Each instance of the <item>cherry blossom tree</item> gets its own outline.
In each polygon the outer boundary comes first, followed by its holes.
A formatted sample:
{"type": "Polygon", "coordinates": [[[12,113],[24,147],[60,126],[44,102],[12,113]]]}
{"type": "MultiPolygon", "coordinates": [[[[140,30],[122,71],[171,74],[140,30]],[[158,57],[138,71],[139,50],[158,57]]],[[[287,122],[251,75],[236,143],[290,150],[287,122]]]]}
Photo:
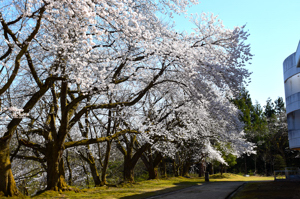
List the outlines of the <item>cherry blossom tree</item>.
{"type": "MultiPolygon", "coordinates": [[[[45,6],[37,7],[32,11],[25,10],[28,13],[22,13],[21,8],[19,3],[5,1],[1,3],[0,13],[1,31],[1,55],[1,77],[2,75],[0,94],[3,97],[12,85],[18,78],[17,76],[22,67],[20,65],[24,63],[22,57],[26,54],[30,44],[40,30],[42,18],[45,11],[45,6]],[[27,22],[30,21],[31,27],[29,27],[27,22]]],[[[13,114],[12,118],[8,123],[5,129],[1,129],[4,131],[0,140],[0,158],[1,156],[0,165],[0,191],[6,196],[18,195],[17,189],[11,170],[11,165],[9,157],[9,149],[10,141],[17,127],[23,118],[13,114]]],[[[44,83],[40,85],[40,90],[36,91],[22,108],[23,113],[28,113],[41,96],[47,91],[50,79],[47,79],[44,83]]],[[[9,105],[8,109],[12,109],[11,105],[9,105]]]]}
{"type": "Polygon", "coordinates": [[[235,117],[236,111],[226,101],[226,95],[235,95],[241,84],[245,83],[250,74],[243,66],[251,59],[250,46],[245,44],[248,34],[243,27],[237,27],[232,30],[225,28],[217,17],[204,14],[192,19],[195,24],[194,33],[178,33],[157,17],[157,13],[170,15],[184,12],[187,6],[197,2],[193,0],[162,0],[158,1],[111,0],[58,1],[48,0],[20,0],[18,1],[1,1],[0,18],[2,29],[1,57],[2,72],[7,74],[1,85],[1,95],[7,91],[18,78],[25,77],[29,79],[30,85],[24,92],[24,97],[20,105],[24,113],[30,115],[22,120],[20,117],[11,119],[0,141],[1,156],[0,167],[0,190],[6,195],[16,195],[17,191],[11,171],[9,159],[9,143],[18,126],[31,139],[20,139],[24,146],[33,148],[43,155],[47,164],[47,189],[63,189],[66,185],[60,171],[63,166],[63,154],[65,149],[114,139],[125,133],[134,132],[147,141],[142,144],[148,147],[152,139],[161,135],[169,140],[185,140],[198,133],[197,138],[213,136],[208,132],[213,131],[214,139],[235,140],[235,150],[251,150],[247,147],[239,148],[243,143],[249,146],[243,139],[235,117]],[[147,121],[148,117],[140,118],[142,127],[135,122],[127,123],[135,128],[128,129],[125,123],[110,136],[99,138],[86,137],[75,131],[76,125],[80,125],[85,115],[91,116],[91,111],[120,109],[121,115],[117,116],[126,119],[132,110],[137,118],[148,94],[155,90],[160,91],[162,100],[158,105],[164,103],[169,96],[177,99],[169,102],[166,111],[159,113],[161,119],[153,124],[147,121]],[[35,108],[37,103],[43,108],[40,112],[35,108]],[[184,101],[185,107],[180,107],[184,101]]]}

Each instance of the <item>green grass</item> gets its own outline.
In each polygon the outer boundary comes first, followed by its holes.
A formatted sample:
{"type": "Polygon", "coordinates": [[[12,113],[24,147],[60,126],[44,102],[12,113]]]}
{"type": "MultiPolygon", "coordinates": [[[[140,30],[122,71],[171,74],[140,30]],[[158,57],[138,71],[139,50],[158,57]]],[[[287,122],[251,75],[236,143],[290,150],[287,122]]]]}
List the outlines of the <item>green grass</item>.
{"type": "MultiPolygon", "coordinates": [[[[121,186],[117,187],[100,187],[80,190],[77,194],[75,191],[68,191],[59,193],[54,191],[46,191],[39,195],[32,197],[37,199],[42,198],[87,198],[91,199],[95,198],[108,199],[115,199],[119,198],[126,199],[136,199],[143,198],[181,189],[199,184],[205,183],[203,177],[201,178],[193,177],[189,178],[181,177],[171,177],[167,179],[149,180],[143,181],[133,184],[125,184],[121,186]]],[[[225,181],[252,181],[273,180],[273,177],[259,177],[255,176],[249,177],[245,177],[240,175],[224,173],[223,175],[217,174],[210,176],[210,182],[225,181]]],[[[29,197],[23,197],[26,198],[31,198],[29,197]]]]}
{"type": "Polygon", "coordinates": [[[234,195],[232,199],[273,199],[294,198],[299,198],[300,188],[300,182],[294,181],[274,181],[270,182],[257,182],[247,183],[239,192],[234,195]]]}
{"type": "Polygon", "coordinates": [[[142,198],[155,195],[169,192],[195,185],[200,184],[204,182],[204,178],[197,178],[171,177],[173,178],[154,180],[149,180],[136,183],[132,184],[126,184],[121,187],[99,187],[81,190],[79,193],[75,193],[74,191],[64,192],[61,195],[56,192],[52,191],[47,191],[33,198],[97,198],[106,199],[125,198],[123,199],[130,198],[135,199],[142,198]]]}
{"type": "Polygon", "coordinates": [[[229,173],[224,173],[221,177],[221,174],[215,174],[210,176],[210,182],[219,181],[259,181],[274,180],[274,177],[270,176],[266,177],[260,176],[252,176],[246,177],[242,175],[233,174],[229,173]]]}

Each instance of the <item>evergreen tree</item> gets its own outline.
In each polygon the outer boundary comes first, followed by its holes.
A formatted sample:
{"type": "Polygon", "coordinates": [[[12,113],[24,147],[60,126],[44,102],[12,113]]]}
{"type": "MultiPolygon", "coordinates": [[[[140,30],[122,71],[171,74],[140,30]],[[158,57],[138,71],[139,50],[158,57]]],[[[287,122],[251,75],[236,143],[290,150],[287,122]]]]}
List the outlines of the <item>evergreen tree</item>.
{"type": "Polygon", "coordinates": [[[267,103],[265,107],[264,105],[265,110],[264,113],[266,117],[270,119],[270,118],[274,117],[274,116],[276,112],[274,104],[270,98],[268,98],[266,102],[267,103]]]}
{"type": "Polygon", "coordinates": [[[254,109],[253,108],[252,103],[249,92],[244,88],[243,88],[240,93],[238,97],[237,98],[233,100],[233,102],[241,112],[240,116],[239,116],[241,121],[243,121],[245,125],[244,130],[245,128],[245,132],[246,131],[251,129],[251,113],[252,113],[254,109]]]}
{"type": "Polygon", "coordinates": [[[245,125],[244,130],[249,141],[255,142],[257,141],[255,137],[260,136],[266,129],[266,124],[265,117],[263,111],[263,110],[259,104],[257,103],[253,106],[252,101],[249,93],[244,87],[241,91],[241,92],[237,98],[233,100],[233,102],[241,112],[240,116],[240,120],[244,122],[245,125]]]}
{"type": "Polygon", "coordinates": [[[279,114],[283,112],[285,113],[285,106],[283,100],[282,96],[281,98],[280,96],[278,99],[274,101],[275,104],[275,108],[276,114],[279,114]]]}

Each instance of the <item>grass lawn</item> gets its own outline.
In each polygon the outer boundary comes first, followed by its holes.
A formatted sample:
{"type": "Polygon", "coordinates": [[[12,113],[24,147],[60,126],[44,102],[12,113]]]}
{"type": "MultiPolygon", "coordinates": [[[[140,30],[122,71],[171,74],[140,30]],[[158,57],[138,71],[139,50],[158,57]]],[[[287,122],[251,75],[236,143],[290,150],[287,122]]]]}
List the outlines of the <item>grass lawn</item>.
{"type": "Polygon", "coordinates": [[[300,198],[300,182],[298,181],[274,181],[270,182],[259,182],[247,183],[238,193],[234,195],[232,199],[296,199],[300,198]]]}
{"type": "MultiPolygon", "coordinates": [[[[115,199],[119,198],[126,199],[136,199],[143,198],[181,189],[199,184],[205,183],[203,178],[193,177],[189,178],[181,177],[171,177],[167,179],[151,180],[142,181],[134,184],[126,184],[122,186],[116,187],[101,187],[86,189],[82,189],[77,193],[74,191],[59,192],[49,191],[43,192],[42,194],[32,197],[37,199],[42,198],[86,198],[93,199],[91,198],[111,199],[115,199]]],[[[273,177],[262,177],[254,176],[246,177],[239,175],[226,173],[221,176],[220,174],[210,175],[210,182],[223,181],[254,181],[273,180],[273,177]]],[[[31,198],[29,197],[23,197],[26,198],[31,198]]]]}

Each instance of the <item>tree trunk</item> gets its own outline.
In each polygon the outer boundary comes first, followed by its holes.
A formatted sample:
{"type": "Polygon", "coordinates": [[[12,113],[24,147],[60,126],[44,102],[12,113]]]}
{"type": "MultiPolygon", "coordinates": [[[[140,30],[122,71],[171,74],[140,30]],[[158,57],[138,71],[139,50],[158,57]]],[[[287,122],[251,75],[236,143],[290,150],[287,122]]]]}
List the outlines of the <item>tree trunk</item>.
{"type": "Polygon", "coordinates": [[[255,159],[254,157],[255,163],[254,161],[255,167],[254,176],[256,176],[257,172],[256,162],[257,156],[255,154],[255,159]]]}
{"type": "Polygon", "coordinates": [[[87,148],[87,154],[86,152],[87,157],[85,157],[81,152],[80,155],[81,159],[87,163],[88,163],[93,179],[95,186],[96,187],[98,187],[102,185],[101,182],[100,178],[96,164],[95,160],[92,154],[88,151],[89,149],[88,145],[87,148]]]}
{"type": "Polygon", "coordinates": [[[247,175],[248,174],[247,169],[247,160],[246,159],[247,155],[245,155],[245,175],[247,175]]]}
{"type": "Polygon", "coordinates": [[[90,184],[89,186],[89,176],[87,171],[84,165],[85,164],[82,165],[85,175],[86,173],[86,185],[89,189],[90,184]]]}
{"type": "Polygon", "coordinates": [[[107,141],[107,144],[105,157],[103,166],[101,175],[102,185],[108,184],[107,183],[106,178],[106,174],[108,166],[110,154],[111,148],[111,142],[113,141],[107,141]]]}
{"type": "Polygon", "coordinates": [[[8,196],[15,196],[19,195],[19,193],[13,176],[11,168],[10,155],[9,143],[10,139],[8,140],[3,140],[5,141],[0,140],[0,197],[1,195],[8,196]]]}
{"type": "Polygon", "coordinates": [[[124,182],[134,183],[134,169],[137,162],[142,155],[145,150],[149,147],[149,144],[146,144],[139,149],[136,152],[132,157],[132,154],[130,153],[126,153],[128,154],[124,156],[124,182]]]}
{"type": "Polygon", "coordinates": [[[121,142],[118,143],[117,148],[123,153],[124,157],[124,169],[123,173],[124,177],[124,182],[128,182],[130,183],[134,182],[134,168],[136,164],[139,159],[143,154],[150,146],[149,142],[141,146],[137,149],[136,150],[135,154],[133,156],[133,145],[136,144],[138,148],[138,146],[136,138],[136,136],[132,136],[134,137],[131,137],[131,141],[125,141],[127,150],[119,143],[121,142]]]}
{"type": "Polygon", "coordinates": [[[89,162],[88,161],[89,165],[93,179],[96,187],[99,186],[101,186],[101,181],[99,175],[94,159],[91,155],[90,153],[89,156],[90,161],[89,162]]]}
{"type": "Polygon", "coordinates": [[[267,158],[265,153],[263,156],[264,166],[265,174],[267,177],[267,158]]]}
{"type": "Polygon", "coordinates": [[[173,162],[173,168],[175,177],[178,177],[179,175],[179,169],[177,165],[175,159],[173,162]]]}
{"type": "Polygon", "coordinates": [[[148,179],[157,179],[158,177],[158,166],[162,159],[163,158],[161,154],[157,152],[154,154],[155,158],[153,158],[152,152],[150,147],[146,156],[144,153],[141,157],[142,160],[146,167],[148,171],[149,177],[148,179]]]}
{"type": "Polygon", "coordinates": [[[68,184],[71,185],[72,185],[72,170],[69,160],[69,155],[67,150],[67,152],[66,161],[69,173],[68,180],[68,184]]]}
{"type": "MultiPolygon", "coordinates": [[[[112,141],[107,141],[105,157],[101,175],[102,185],[108,184],[107,183],[106,178],[106,174],[108,166],[109,160],[111,149],[111,145],[112,141]]],[[[105,135],[110,136],[112,131],[114,134],[116,130],[116,123],[114,122],[112,120],[112,112],[109,108],[108,115],[108,121],[107,134],[105,135]],[[113,128],[111,131],[112,122],[113,123],[114,123],[113,128]]],[[[110,102],[111,104],[111,99],[110,102]]]]}
{"type": "Polygon", "coordinates": [[[130,160],[129,161],[126,157],[124,163],[124,182],[126,182],[133,183],[134,181],[134,166],[131,165],[130,160]]]}
{"type": "Polygon", "coordinates": [[[221,165],[220,168],[221,166],[220,172],[221,170],[221,175],[223,175],[223,173],[224,165],[222,163],[221,165]]]}
{"type": "Polygon", "coordinates": [[[203,177],[204,175],[204,169],[203,162],[200,162],[199,165],[199,177],[203,177]]]}
{"type": "Polygon", "coordinates": [[[182,176],[184,176],[188,177],[189,175],[189,173],[190,163],[185,163],[184,165],[183,163],[182,172],[182,176]]]}
{"type": "Polygon", "coordinates": [[[153,165],[153,160],[151,156],[153,155],[150,155],[149,160],[147,159],[146,155],[142,155],[141,158],[148,171],[149,178],[147,179],[156,179],[158,178],[158,174],[157,172],[158,168],[153,165]]]}
{"type": "Polygon", "coordinates": [[[161,164],[161,177],[163,178],[167,178],[167,173],[166,162],[165,158],[163,158],[161,164]]]}
{"type": "Polygon", "coordinates": [[[153,166],[154,165],[150,165],[150,168],[148,169],[149,175],[149,179],[158,179],[158,168],[153,166]]]}
{"type": "Polygon", "coordinates": [[[64,166],[62,156],[63,151],[62,149],[60,150],[56,148],[58,148],[57,145],[53,144],[55,145],[48,148],[53,150],[48,150],[48,155],[46,156],[47,160],[47,190],[56,190],[54,191],[63,190],[67,190],[68,188],[68,186],[66,182],[65,181],[64,170],[64,166]]]}
{"type": "Polygon", "coordinates": [[[212,163],[210,163],[208,167],[209,173],[211,175],[215,174],[214,173],[214,171],[212,163]]]}

